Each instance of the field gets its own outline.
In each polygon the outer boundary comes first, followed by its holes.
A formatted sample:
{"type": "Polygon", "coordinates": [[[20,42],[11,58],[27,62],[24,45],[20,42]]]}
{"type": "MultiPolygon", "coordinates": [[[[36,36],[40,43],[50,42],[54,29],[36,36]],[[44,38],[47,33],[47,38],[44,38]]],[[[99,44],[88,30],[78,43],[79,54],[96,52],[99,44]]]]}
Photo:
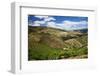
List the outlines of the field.
{"type": "Polygon", "coordinates": [[[71,31],[67,31],[59,29],[52,28],[48,27],[36,27],[28,26],[28,60],[51,60],[66,59],[77,59],[88,58],[88,46],[87,42],[88,43],[87,39],[88,39],[87,29],[83,29],[71,31]]]}

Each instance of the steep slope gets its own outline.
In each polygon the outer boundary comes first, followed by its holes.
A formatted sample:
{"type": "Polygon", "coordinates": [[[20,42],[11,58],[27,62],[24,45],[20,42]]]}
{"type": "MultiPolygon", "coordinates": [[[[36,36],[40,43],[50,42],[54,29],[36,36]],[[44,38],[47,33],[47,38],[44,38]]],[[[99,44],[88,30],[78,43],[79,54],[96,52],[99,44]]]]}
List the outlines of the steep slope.
{"type": "Polygon", "coordinates": [[[28,29],[28,49],[29,53],[28,51],[29,60],[45,60],[56,59],[71,58],[77,57],[82,58],[86,58],[88,53],[87,44],[87,30],[85,33],[85,31],[83,32],[82,30],[68,31],[51,28],[45,27],[33,27],[29,26],[28,29]]]}

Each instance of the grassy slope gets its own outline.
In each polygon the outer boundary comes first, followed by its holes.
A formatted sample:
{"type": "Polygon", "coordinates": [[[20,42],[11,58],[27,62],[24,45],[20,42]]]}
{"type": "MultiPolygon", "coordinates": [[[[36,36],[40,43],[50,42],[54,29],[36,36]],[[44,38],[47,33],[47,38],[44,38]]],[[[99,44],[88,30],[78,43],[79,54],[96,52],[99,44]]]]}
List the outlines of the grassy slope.
{"type": "Polygon", "coordinates": [[[85,34],[78,32],[69,32],[61,30],[48,28],[34,27],[29,27],[29,31],[28,42],[29,45],[28,46],[29,50],[28,48],[29,53],[28,51],[28,56],[29,60],[51,60],[56,59],[71,58],[87,58],[87,52],[88,54],[87,47],[87,34],[85,34]]]}

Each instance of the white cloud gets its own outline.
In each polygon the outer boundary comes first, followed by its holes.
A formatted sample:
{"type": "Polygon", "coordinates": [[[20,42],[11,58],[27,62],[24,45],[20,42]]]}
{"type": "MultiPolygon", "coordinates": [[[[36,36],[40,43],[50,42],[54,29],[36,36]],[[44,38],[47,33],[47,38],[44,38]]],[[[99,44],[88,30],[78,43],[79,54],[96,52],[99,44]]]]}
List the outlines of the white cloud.
{"type": "Polygon", "coordinates": [[[56,23],[54,22],[47,22],[47,26],[50,27],[56,27],[56,23]]]}
{"type": "Polygon", "coordinates": [[[45,21],[33,21],[35,22],[31,25],[34,26],[41,26],[41,24],[45,24],[45,21]]]}
{"type": "Polygon", "coordinates": [[[36,23],[31,26],[40,26],[40,24],[36,23]]]}
{"type": "Polygon", "coordinates": [[[47,17],[49,18],[45,18],[44,21],[52,21],[56,20],[56,19],[52,17],[47,17]]]}
{"type": "Polygon", "coordinates": [[[81,24],[79,25],[83,24],[87,24],[87,22],[85,21],[74,22],[72,21],[64,21],[62,22],[66,25],[72,26],[70,25],[78,25],[81,24]]]}
{"type": "MultiPolygon", "coordinates": [[[[82,29],[87,28],[87,24],[88,25],[87,21],[81,21],[77,22],[69,21],[64,21],[63,24],[67,26],[69,26],[69,28],[73,30],[74,29],[82,29]]],[[[66,28],[66,27],[65,26],[65,28],[66,28]]]]}
{"type": "Polygon", "coordinates": [[[45,21],[34,21],[34,24],[45,24],[45,21]]]}
{"type": "Polygon", "coordinates": [[[50,21],[52,21],[57,20],[53,17],[45,16],[35,16],[35,17],[40,19],[44,19],[45,22],[50,21]]]}
{"type": "Polygon", "coordinates": [[[48,28],[49,27],[61,29],[70,30],[75,30],[80,29],[87,28],[87,22],[85,21],[76,22],[70,21],[63,21],[62,23],[58,23],[51,21],[47,23],[48,28]]]}
{"type": "Polygon", "coordinates": [[[33,16],[40,19],[43,19],[44,17],[44,19],[49,17],[47,16],[33,16]]]}
{"type": "Polygon", "coordinates": [[[63,24],[67,26],[76,25],[77,23],[76,22],[68,21],[63,21],[63,24]]]}
{"type": "Polygon", "coordinates": [[[63,23],[59,23],[61,24],[56,24],[59,28],[60,26],[60,29],[70,30],[70,26],[67,25],[63,23]]]}
{"type": "Polygon", "coordinates": [[[40,21],[39,20],[35,21],[30,25],[33,26],[39,26],[44,25],[50,27],[55,27],[56,23],[55,25],[55,22],[52,21],[57,20],[55,18],[46,16],[34,16],[40,19],[44,19],[40,21]]]}
{"type": "Polygon", "coordinates": [[[60,29],[64,29],[61,27],[59,27],[57,23],[52,21],[48,22],[47,23],[47,27],[57,28],[60,29]]]}

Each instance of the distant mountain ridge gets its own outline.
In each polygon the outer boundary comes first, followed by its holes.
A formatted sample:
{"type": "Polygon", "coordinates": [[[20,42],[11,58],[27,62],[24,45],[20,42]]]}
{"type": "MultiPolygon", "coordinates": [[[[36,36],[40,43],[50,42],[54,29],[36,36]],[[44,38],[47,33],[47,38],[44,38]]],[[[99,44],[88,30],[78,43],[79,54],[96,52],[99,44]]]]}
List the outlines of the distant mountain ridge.
{"type": "Polygon", "coordinates": [[[88,29],[86,27],[86,29],[74,30],[75,31],[80,31],[82,33],[88,33],[88,29]]]}
{"type": "Polygon", "coordinates": [[[37,27],[46,28],[50,28],[59,30],[66,31],[77,31],[78,33],[78,31],[82,33],[88,33],[88,28],[79,29],[75,30],[77,29],[73,30],[68,30],[56,28],[49,27],[43,26],[28,26],[31,27],[37,27]]]}

